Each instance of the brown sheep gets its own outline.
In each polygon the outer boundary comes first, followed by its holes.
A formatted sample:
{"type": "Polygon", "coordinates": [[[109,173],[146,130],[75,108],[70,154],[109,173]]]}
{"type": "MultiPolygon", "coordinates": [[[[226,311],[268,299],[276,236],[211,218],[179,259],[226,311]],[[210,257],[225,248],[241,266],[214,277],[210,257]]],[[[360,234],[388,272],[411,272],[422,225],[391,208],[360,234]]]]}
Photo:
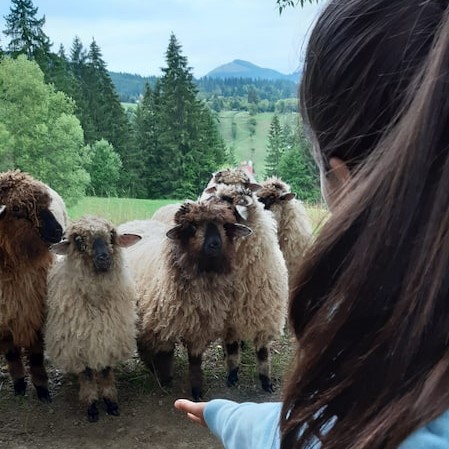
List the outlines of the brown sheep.
{"type": "Polygon", "coordinates": [[[54,258],[49,250],[49,245],[57,242],[62,238],[63,228],[50,210],[52,196],[46,185],[19,171],[0,173],[0,352],[5,354],[16,395],[24,395],[26,390],[25,374],[22,359],[22,347],[26,350],[31,378],[40,400],[49,401],[48,380],[44,365],[42,329],[45,317],[45,300],[47,292],[47,272],[54,258]]]}
{"type": "MultiPolygon", "coordinates": [[[[162,385],[170,384],[172,377],[175,342],[183,342],[188,351],[189,363],[189,373],[193,399],[198,400],[202,395],[202,355],[209,343],[222,335],[235,279],[235,240],[252,232],[247,226],[237,224],[233,209],[226,203],[212,201],[207,203],[197,202],[188,202],[182,205],[175,215],[175,226],[171,227],[155,220],[148,220],[146,237],[139,243],[126,251],[136,282],[140,328],[138,339],[138,351],[146,365],[156,373],[162,385]]],[[[120,227],[126,233],[125,224],[120,227]]]]}

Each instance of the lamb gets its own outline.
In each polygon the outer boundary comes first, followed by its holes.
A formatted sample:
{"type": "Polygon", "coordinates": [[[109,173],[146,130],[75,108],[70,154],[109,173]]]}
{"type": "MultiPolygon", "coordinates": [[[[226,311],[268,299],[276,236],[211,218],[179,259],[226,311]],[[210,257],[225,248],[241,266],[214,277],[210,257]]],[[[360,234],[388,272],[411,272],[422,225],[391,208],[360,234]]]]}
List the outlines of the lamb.
{"type": "Polygon", "coordinates": [[[221,337],[229,308],[231,294],[235,280],[235,241],[251,233],[249,227],[237,224],[233,210],[228,204],[217,201],[206,202],[185,202],[175,214],[175,225],[171,227],[155,220],[148,220],[147,228],[151,230],[141,242],[126,252],[136,282],[139,320],[138,350],[143,361],[157,376],[161,385],[170,385],[173,374],[173,363],[175,344],[180,341],[187,347],[189,363],[189,376],[193,398],[198,401],[202,396],[203,382],[202,367],[202,355],[209,343],[221,337]]]}
{"type": "Polygon", "coordinates": [[[48,379],[44,364],[44,356],[42,330],[45,316],[45,300],[47,292],[47,272],[53,260],[53,256],[48,249],[49,245],[60,241],[64,230],[50,210],[53,200],[50,188],[26,173],[16,170],[0,173],[0,352],[5,354],[16,395],[24,395],[26,391],[25,371],[22,361],[22,348],[26,349],[30,375],[39,399],[43,401],[51,401],[48,386],[48,379]]]}
{"type": "Polygon", "coordinates": [[[272,212],[278,224],[278,235],[280,247],[284,255],[287,265],[289,276],[289,281],[290,291],[293,287],[293,281],[295,276],[302,261],[302,257],[311,242],[312,233],[312,229],[310,221],[302,202],[296,199],[296,195],[292,193],[289,185],[274,176],[261,183],[261,188],[255,193],[259,201],[264,204],[265,209],[272,212]]]}
{"type": "Polygon", "coordinates": [[[90,422],[98,421],[99,415],[97,404],[100,393],[104,400],[108,414],[115,416],[119,415],[116,390],[112,368],[118,363],[134,355],[136,331],[135,290],[131,277],[125,265],[121,248],[129,246],[137,242],[141,237],[134,234],[118,234],[112,224],[108,220],[98,217],[89,216],[80,219],[69,226],[65,240],[51,247],[52,251],[62,256],[52,267],[48,276],[48,315],[45,328],[45,342],[48,355],[56,366],[68,372],[79,374],[80,389],[79,394],[81,402],[87,404],[87,417],[90,422]]]}
{"type": "Polygon", "coordinates": [[[288,277],[286,264],[278,243],[277,225],[272,215],[264,211],[263,205],[258,202],[250,189],[240,184],[218,184],[207,189],[204,194],[211,198],[217,197],[232,204],[240,222],[244,221],[253,231],[252,235],[238,244],[235,270],[240,274],[235,285],[223,335],[228,370],[227,381],[229,386],[235,385],[238,381],[241,341],[250,339],[254,341],[258,363],[259,378],[263,389],[272,393],[270,343],[281,335],[284,327],[288,294],[288,277]]]}

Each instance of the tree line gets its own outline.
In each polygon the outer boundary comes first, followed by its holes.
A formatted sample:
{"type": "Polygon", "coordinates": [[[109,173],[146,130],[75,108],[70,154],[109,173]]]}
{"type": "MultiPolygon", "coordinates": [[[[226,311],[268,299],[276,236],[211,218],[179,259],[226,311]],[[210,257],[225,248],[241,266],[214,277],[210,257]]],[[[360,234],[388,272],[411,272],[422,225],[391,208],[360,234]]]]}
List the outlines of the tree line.
{"type": "MultiPolygon", "coordinates": [[[[75,35],[71,48],[67,50],[61,45],[57,52],[52,52],[52,43],[44,31],[45,17],[38,18],[38,8],[33,6],[32,0],[11,0],[10,12],[6,17],[4,33],[8,41],[0,51],[0,170],[19,168],[30,173],[50,185],[61,193],[70,206],[86,194],[98,196],[117,196],[144,198],[194,198],[199,194],[211,173],[225,166],[238,164],[231,149],[227,149],[217,127],[216,100],[232,102],[231,93],[243,93],[244,102],[251,114],[257,113],[264,101],[270,102],[274,95],[283,95],[284,82],[272,82],[270,88],[262,82],[255,82],[251,86],[248,80],[216,80],[214,97],[206,98],[201,92],[175,35],[171,33],[166,53],[166,63],[161,77],[145,80],[144,88],[135,111],[124,109],[95,39],[86,47],[75,35]]],[[[305,147],[298,134],[299,143],[283,145],[283,161],[289,154],[292,159],[287,165],[304,171],[307,180],[308,171],[294,159],[296,149],[305,147]]],[[[297,100],[291,99],[295,106],[284,103],[275,106],[275,112],[295,110],[297,100]]],[[[295,178],[302,178],[301,170],[295,173],[285,171],[285,180],[295,186],[295,178]]]]}

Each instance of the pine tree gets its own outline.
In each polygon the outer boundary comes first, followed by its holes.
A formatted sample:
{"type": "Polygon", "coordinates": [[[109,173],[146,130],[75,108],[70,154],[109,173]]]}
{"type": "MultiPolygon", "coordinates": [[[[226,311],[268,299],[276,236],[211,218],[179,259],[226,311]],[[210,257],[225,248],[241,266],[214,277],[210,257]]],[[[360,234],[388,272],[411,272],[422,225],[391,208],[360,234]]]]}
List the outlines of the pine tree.
{"type": "Polygon", "coordinates": [[[157,157],[153,157],[153,161],[156,165],[152,169],[152,173],[158,172],[158,176],[152,180],[149,186],[149,194],[153,197],[175,197],[179,198],[194,197],[204,188],[204,180],[208,178],[211,172],[224,162],[225,154],[225,147],[209,109],[197,97],[197,89],[186,57],[181,54],[181,46],[173,33],[170,38],[166,56],[167,67],[162,69],[163,75],[158,86],[158,102],[155,106],[157,121],[157,157]]]}
{"type": "Polygon", "coordinates": [[[156,91],[153,93],[148,82],[145,85],[143,97],[137,107],[133,124],[134,147],[130,159],[127,190],[134,196],[144,198],[148,197],[148,180],[155,176],[158,177],[158,173],[153,171],[151,167],[160,165],[156,159],[158,155],[156,141],[155,105],[154,101],[157,95],[156,91]]]}
{"type": "Polygon", "coordinates": [[[265,160],[265,177],[278,176],[278,166],[285,149],[285,142],[284,137],[279,119],[276,113],[271,122],[268,137],[267,153],[265,160]]]}
{"type": "Polygon", "coordinates": [[[39,19],[37,16],[38,8],[33,6],[32,0],[11,0],[10,14],[5,17],[6,23],[6,28],[3,32],[10,40],[6,49],[7,53],[14,57],[20,54],[25,54],[29,60],[36,60],[39,64],[43,58],[49,55],[51,46],[50,40],[43,30],[45,23],[45,16],[39,19]]]}

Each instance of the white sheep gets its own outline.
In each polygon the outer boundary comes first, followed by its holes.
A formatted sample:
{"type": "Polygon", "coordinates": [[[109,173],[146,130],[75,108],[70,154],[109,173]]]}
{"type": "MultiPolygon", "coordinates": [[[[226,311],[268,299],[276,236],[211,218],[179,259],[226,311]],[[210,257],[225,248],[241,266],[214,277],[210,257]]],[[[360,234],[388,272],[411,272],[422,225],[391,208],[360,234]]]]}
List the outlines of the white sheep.
{"type": "Polygon", "coordinates": [[[85,217],[71,224],[67,231],[66,240],[52,246],[52,251],[63,256],[52,266],[48,278],[48,315],[45,328],[45,340],[47,353],[55,365],[65,371],[78,374],[80,383],[80,400],[87,405],[87,415],[90,422],[98,421],[99,414],[97,403],[100,393],[104,400],[109,414],[118,416],[117,394],[112,369],[118,362],[126,360],[134,354],[136,330],[135,289],[130,275],[123,260],[121,248],[129,246],[139,240],[140,236],[132,234],[118,234],[110,221],[98,217],[85,217]]]}
{"type": "Polygon", "coordinates": [[[238,380],[241,340],[253,340],[257,354],[259,378],[263,389],[269,392],[274,391],[270,376],[271,366],[270,343],[281,335],[284,327],[288,297],[288,276],[285,261],[279,246],[277,234],[277,225],[271,213],[266,212],[251,190],[240,183],[230,185],[218,184],[205,190],[204,196],[216,197],[233,205],[240,223],[244,223],[253,230],[252,235],[238,243],[235,269],[239,274],[234,289],[223,335],[228,369],[228,385],[235,385],[238,380]]]}
{"type": "Polygon", "coordinates": [[[302,202],[296,198],[295,194],[291,192],[290,186],[276,177],[271,177],[261,183],[261,188],[255,193],[259,201],[264,204],[265,209],[272,212],[278,224],[278,230],[279,244],[287,264],[289,279],[290,290],[292,289],[295,277],[297,273],[305,252],[311,243],[312,233],[312,227],[308,215],[302,202]]]}
{"type": "MultiPolygon", "coordinates": [[[[47,272],[54,258],[48,249],[49,245],[60,241],[63,233],[63,223],[59,222],[51,210],[54,198],[59,196],[47,186],[24,173],[17,170],[0,173],[0,351],[5,354],[16,395],[24,395],[26,391],[25,371],[22,361],[22,348],[25,348],[28,358],[30,375],[39,399],[45,401],[51,401],[48,389],[48,379],[44,364],[44,355],[42,329],[45,317],[45,300],[47,292],[47,272]]],[[[61,215],[65,214],[63,203],[59,208],[61,215]]]]}
{"type": "Polygon", "coordinates": [[[151,218],[155,220],[171,225],[175,224],[174,223],[174,217],[176,213],[179,209],[181,205],[180,203],[176,203],[174,204],[169,204],[160,208],[155,211],[151,218]]]}
{"type": "MultiPolygon", "coordinates": [[[[217,201],[204,202],[187,202],[181,206],[175,216],[175,225],[171,227],[155,220],[148,220],[146,229],[151,230],[140,243],[126,251],[137,288],[139,321],[138,349],[142,360],[157,376],[162,385],[170,384],[173,374],[173,361],[175,344],[180,341],[187,347],[189,362],[189,374],[193,399],[198,400],[202,395],[202,355],[209,343],[221,337],[228,313],[235,276],[235,240],[252,233],[248,227],[237,224],[233,209],[227,204],[217,201]]],[[[125,232],[127,227],[125,223],[121,228],[125,232]]]]}

